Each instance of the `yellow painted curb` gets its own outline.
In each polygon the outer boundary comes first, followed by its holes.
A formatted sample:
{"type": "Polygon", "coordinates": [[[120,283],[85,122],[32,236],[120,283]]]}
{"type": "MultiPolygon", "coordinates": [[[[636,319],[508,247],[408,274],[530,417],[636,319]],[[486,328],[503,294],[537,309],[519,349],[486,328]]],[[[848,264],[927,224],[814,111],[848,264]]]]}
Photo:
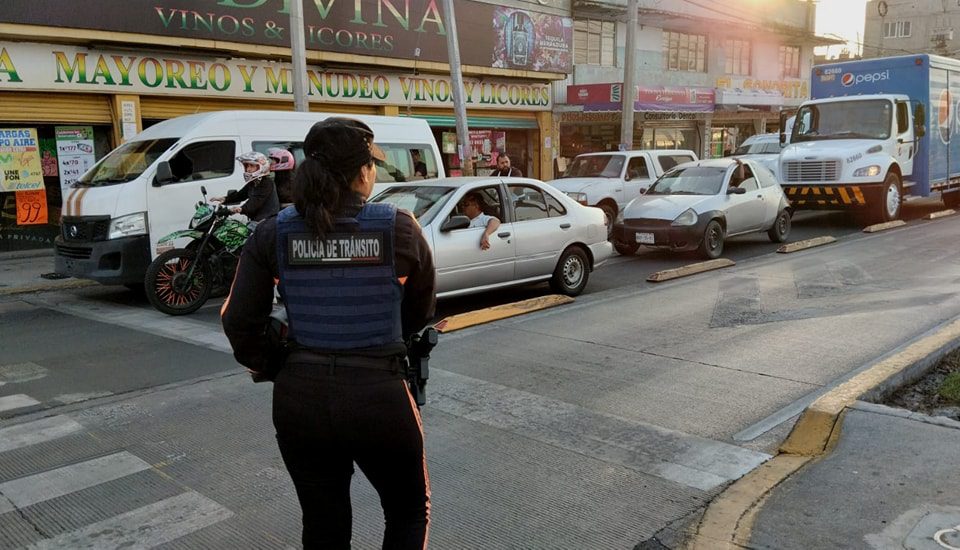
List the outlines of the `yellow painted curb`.
{"type": "Polygon", "coordinates": [[[81,288],[98,284],[94,281],[86,280],[77,280],[58,283],[35,284],[33,285],[5,288],[0,288],[0,296],[6,296],[29,293],[81,288]]]}
{"type": "Polygon", "coordinates": [[[822,236],[811,239],[804,240],[786,244],[778,248],[777,253],[790,253],[832,243],[837,240],[831,236],[822,236]]]}
{"type": "Polygon", "coordinates": [[[873,233],[906,225],[906,222],[902,220],[893,220],[893,221],[877,224],[872,225],[865,227],[862,231],[865,233],[873,233]]]}
{"type": "Polygon", "coordinates": [[[931,213],[926,216],[926,219],[931,220],[956,214],[956,211],[951,209],[940,211],[931,213]]]}
{"type": "Polygon", "coordinates": [[[808,462],[832,450],[838,442],[846,409],[864,394],[955,340],[960,339],[960,320],[956,320],[938,331],[911,344],[901,351],[881,361],[820,397],[803,412],[779,450],[779,454],[728,487],[710,505],[683,546],[688,549],[742,549],[748,545],[755,518],[770,491],[808,462]]]}
{"type": "Polygon", "coordinates": [[[713,270],[728,267],[735,265],[734,261],[724,258],[720,258],[667,270],[657,272],[650,275],[646,280],[650,282],[660,282],[713,270]]]}
{"type": "Polygon", "coordinates": [[[434,325],[439,332],[446,333],[498,320],[574,302],[574,298],[562,295],[550,295],[482,309],[452,316],[444,319],[434,325]]]}

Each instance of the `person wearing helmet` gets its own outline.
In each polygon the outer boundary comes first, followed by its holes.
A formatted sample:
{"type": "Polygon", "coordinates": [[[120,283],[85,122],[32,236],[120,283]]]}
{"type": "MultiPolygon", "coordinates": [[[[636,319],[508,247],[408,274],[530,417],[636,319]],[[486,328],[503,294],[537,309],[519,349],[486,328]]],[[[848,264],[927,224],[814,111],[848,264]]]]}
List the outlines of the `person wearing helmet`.
{"type": "Polygon", "coordinates": [[[282,207],[288,206],[294,202],[292,189],[295,164],[295,156],[289,151],[282,148],[271,148],[267,150],[267,155],[271,162],[271,171],[274,175],[275,184],[279,201],[282,207]]]}
{"type": "Polygon", "coordinates": [[[238,191],[231,191],[224,197],[216,197],[210,200],[227,204],[236,204],[241,202],[244,204],[230,209],[235,213],[246,215],[252,222],[259,222],[278,213],[279,209],[279,202],[274,180],[270,175],[270,161],[264,154],[253,151],[238,156],[237,160],[244,168],[244,176],[245,185],[238,191]]]}

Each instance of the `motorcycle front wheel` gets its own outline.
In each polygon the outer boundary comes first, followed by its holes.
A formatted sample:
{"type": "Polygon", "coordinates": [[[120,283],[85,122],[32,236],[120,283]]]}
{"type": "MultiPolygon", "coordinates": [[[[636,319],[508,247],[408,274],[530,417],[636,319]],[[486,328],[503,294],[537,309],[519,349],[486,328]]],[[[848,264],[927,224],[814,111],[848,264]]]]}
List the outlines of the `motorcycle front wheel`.
{"type": "Polygon", "coordinates": [[[209,264],[205,261],[197,262],[196,251],[184,249],[174,249],[163,253],[152,262],[147,270],[144,284],[147,297],[150,302],[157,310],[170,315],[183,315],[191,313],[200,308],[209,298],[213,284],[212,276],[209,264]],[[191,276],[190,269],[194,268],[191,276]]]}

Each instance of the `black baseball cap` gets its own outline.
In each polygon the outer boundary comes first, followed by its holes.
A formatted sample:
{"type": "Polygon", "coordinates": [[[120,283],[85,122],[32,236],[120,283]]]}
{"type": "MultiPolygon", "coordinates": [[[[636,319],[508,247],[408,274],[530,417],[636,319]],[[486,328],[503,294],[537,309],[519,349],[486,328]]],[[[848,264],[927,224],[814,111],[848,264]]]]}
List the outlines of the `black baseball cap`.
{"type": "MultiPolygon", "coordinates": [[[[337,161],[342,161],[353,156],[348,154],[342,159],[336,159],[336,151],[350,150],[360,152],[369,152],[369,157],[382,162],[386,162],[386,156],[383,151],[374,141],[374,132],[368,125],[359,120],[343,117],[330,117],[314,124],[309,131],[304,141],[304,151],[306,155],[322,160],[337,161]]],[[[361,165],[370,161],[360,161],[361,165]]]]}

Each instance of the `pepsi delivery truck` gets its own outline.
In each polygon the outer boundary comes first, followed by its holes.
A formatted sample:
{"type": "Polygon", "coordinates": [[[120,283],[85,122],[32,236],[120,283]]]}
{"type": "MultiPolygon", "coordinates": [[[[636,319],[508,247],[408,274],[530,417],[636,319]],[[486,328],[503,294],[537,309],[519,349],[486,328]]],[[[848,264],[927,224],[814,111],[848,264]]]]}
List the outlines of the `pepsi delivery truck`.
{"type": "Polygon", "coordinates": [[[960,205],[960,136],[952,136],[960,130],[960,61],[931,55],[918,54],[823,65],[812,68],[811,100],[804,102],[797,111],[789,139],[781,133],[781,143],[790,142],[780,153],[780,183],[796,209],[848,210],[866,213],[875,223],[898,219],[903,201],[939,193],[948,207],[960,205]]]}

